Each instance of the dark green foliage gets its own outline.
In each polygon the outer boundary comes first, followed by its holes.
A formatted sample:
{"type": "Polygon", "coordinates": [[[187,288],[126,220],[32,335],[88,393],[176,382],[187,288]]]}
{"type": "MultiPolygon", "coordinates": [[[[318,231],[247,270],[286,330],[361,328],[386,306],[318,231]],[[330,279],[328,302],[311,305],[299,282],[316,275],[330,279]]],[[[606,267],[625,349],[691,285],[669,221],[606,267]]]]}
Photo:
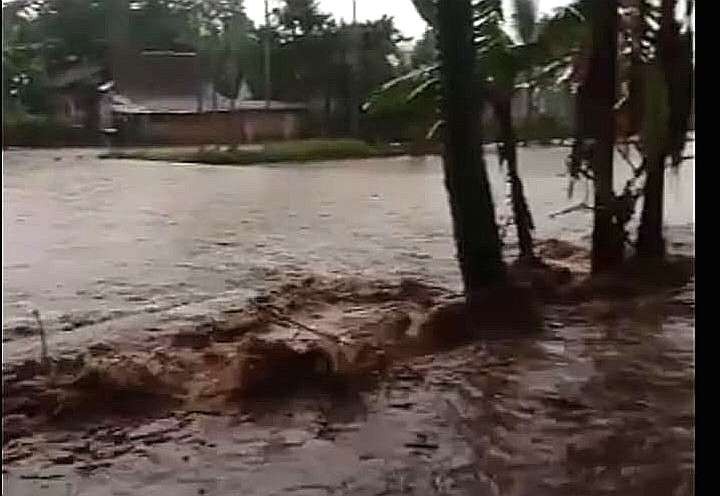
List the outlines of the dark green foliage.
{"type": "Polygon", "coordinates": [[[353,123],[361,102],[380,84],[398,74],[397,69],[389,60],[393,57],[398,57],[397,43],[403,39],[395,27],[392,19],[387,17],[354,25],[339,24],[327,14],[320,12],[315,2],[301,0],[288,2],[277,13],[278,26],[273,34],[272,61],[273,99],[307,102],[311,105],[316,126],[326,135],[338,135],[355,134],[353,123]]]}
{"type": "Polygon", "coordinates": [[[3,131],[2,146],[11,146],[41,147],[56,146],[85,146],[101,144],[101,136],[97,133],[81,128],[70,127],[56,122],[49,118],[42,116],[32,116],[24,114],[6,115],[3,119],[3,131]]]}
{"type": "Polygon", "coordinates": [[[243,12],[242,2],[221,0],[193,1],[148,0],[134,3],[122,0],[49,0],[19,1],[3,6],[4,41],[3,48],[3,67],[7,80],[3,86],[4,100],[17,102],[21,108],[34,113],[47,113],[51,109],[41,98],[53,90],[46,85],[52,77],[77,64],[107,66],[111,51],[119,48],[163,50],[198,50],[227,96],[232,96],[236,91],[238,78],[250,71],[250,64],[246,65],[256,44],[252,35],[253,26],[243,12]],[[12,80],[16,78],[29,83],[18,84],[12,80]]]}

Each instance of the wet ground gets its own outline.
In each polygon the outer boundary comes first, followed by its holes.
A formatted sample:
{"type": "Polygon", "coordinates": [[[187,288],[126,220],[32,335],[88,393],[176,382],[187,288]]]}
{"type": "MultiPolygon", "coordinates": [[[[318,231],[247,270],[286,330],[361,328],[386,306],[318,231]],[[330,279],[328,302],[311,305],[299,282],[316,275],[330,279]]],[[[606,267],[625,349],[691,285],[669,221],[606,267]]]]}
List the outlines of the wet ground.
{"type": "MultiPolygon", "coordinates": [[[[577,307],[545,307],[546,332],[533,338],[475,343],[394,363],[369,386],[338,391],[304,391],[285,398],[245,401],[221,412],[148,412],[145,417],[106,418],[90,429],[57,425],[11,440],[5,485],[8,494],[491,494],[692,494],[694,419],[694,284],[624,306],[597,300],[577,307]]],[[[251,167],[210,167],[93,159],[90,150],[51,151],[8,151],[4,157],[4,349],[16,359],[37,348],[29,308],[39,308],[51,336],[51,349],[86,345],[88,336],[119,334],[117,321],[163,315],[172,308],[201,310],[221,293],[241,300],[285,280],[288,273],[354,275],[393,281],[405,275],[453,290],[459,287],[439,159],[402,158],[295,166],[251,167]]],[[[549,219],[548,214],[567,206],[562,149],[523,149],[520,157],[539,238],[557,238],[586,245],[590,219],[584,211],[549,219]]],[[[672,250],[693,253],[693,166],[689,163],[668,178],[667,219],[672,250]]],[[[489,161],[498,205],[503,203],[502,178],[491,155],[489,161]]]]}

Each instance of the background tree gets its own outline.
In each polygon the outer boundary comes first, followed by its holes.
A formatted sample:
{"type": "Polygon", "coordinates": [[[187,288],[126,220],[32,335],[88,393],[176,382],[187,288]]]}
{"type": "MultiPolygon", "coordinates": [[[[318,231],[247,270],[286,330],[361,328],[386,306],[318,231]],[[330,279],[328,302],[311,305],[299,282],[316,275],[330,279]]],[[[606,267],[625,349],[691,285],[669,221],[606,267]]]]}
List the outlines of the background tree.
{"type": "Polygon", "coordinates": [[[45,62],[41,55],[42,45],[35,34],[33,26],[25,14],[25,5],[21,2],[3,5],[3,44],[2,59],[3,81],[3,110],[5,116],[21,114],[25,112],[40,113],[49,111],[49,103],[46,90],[47,82],[47,71],[45,62]]]}
{"type": "Polygon", "coordinates": [[[361,100],[378,85],[397,73],[391,60],[398,55],[397,43],[403,39],[395,27],[391,18],[383,18],[354,25],[339,24],[328,14],[320,12],[316,2],[301,0],[288,0],[277,13],[278,25],[274,28],[273,57],[273,97],[282,100],[307,102],[319,118],[318,124],[324,134],[349,134],[352,130],[351,124],[355,101],[361,100]]]}
{"type": "Polygon", "coordinates": [[[257,36],[253,34],[253,25],[245,15],[243,11],[223,20],[215,32],[205,38],[204,49],[212,75],[215,90],[221,95],[229,99],[233,109],[240,92],[241,86],[244,80],[257,81],[260,75],[259,58],[259,41],[257,36]]]}
{"type": "Polygon", "coordinates": [[[322,34],[329,27],[334,24],[331,20],[331,15],[319,11],[318,3],[313,0],[286,0],[285,4],[279,14],[279,20],[281,29],[285,32],[285,40],[313,34],[322,34]]]}
{"type": "Polygon", "coordinates": [[[414,44],[411,60],[412,68],[416,69],[434,64],[437,56],[437,42],[434,30],[430,27],[427,28],[421,38],[414,44]]]}

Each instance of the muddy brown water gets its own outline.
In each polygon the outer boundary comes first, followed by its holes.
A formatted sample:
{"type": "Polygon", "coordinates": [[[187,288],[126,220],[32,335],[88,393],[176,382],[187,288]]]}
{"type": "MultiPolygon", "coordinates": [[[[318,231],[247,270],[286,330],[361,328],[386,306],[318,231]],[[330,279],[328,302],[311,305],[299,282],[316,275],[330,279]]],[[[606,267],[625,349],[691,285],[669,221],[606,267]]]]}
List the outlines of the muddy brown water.
{"type": "MultiPolygon", "coordinates": [[[[318,164],[241,167],[196,166],[134,161],[97,160],[93,150],[5,151],[4,156],[4,244],[3,279],[5,319],[27,317],[29,307],[37,307],[44,313],[74,313],[82,323],[82,313],[138,311],[211,297],[227,289],[260,287],[272,269],[356,273],[385,277],[406,274],[425,277],[457,289],[459,281],[439,157],[381,159],[318,164]]],[[[558,148],[533,148],[520,150],[520,159],[539,240],[552,237],[587,245],[589,215],[582,211],[551,219],[547,215],[583,198],[584,187],[576,186],[576,200],[567,200],[563,161],[567,150],[558,148]]],[[[677,175],[668,172],[666,214],[669,225],[683,228],[673,241],[685,243],[692,239],[693,207],[693,164],[686,163],[677,175]]],[[[503,178],[493,155],[487,155],[498,210],[506,215],[503,178]]],[[[618,164],[618,186],[627,174],[626,167],[618,164]]]]}
{"type": "MultiPolygon", "coordinates": [[[[694,423],[694,287],[692,283],[663,297],[619,309],[600,301],[582,308],[546,307],[547,332],[532,338],[477,343],[407,360],[361,389],[301,391],[287,397],[242,402],[232,413],[186,412],[108,419],[93,428],[48,428],[14,442],[10,449],[20,457],[8,463],[3,483],[8,494],[219,494],[296,495],[465,494],[469,495],[692,494],[694,423]]],[[[202,302],[227,291],[255,291],[282,281],[287,273],[333,273],[387,279],[407,275],[456,290],[459,286],[439,159],[431,157],[263,167],[213,167],[95,159],[91,150],[8,151],[4,155],[4,346],[7,350],[28,340],[28,308],[39,307],[56,339],[97,321],[161,310],[192,301],[202,302]]],[[[521,165],[540,238],[558,238],[586,246],[590,218],[583,211],[552,219],[547,215],[566,206],[563,150],[553,148],[521,149],[521,165]]],[[[693,163],[668,174],[666,217],[671,250],[693,254],[693,163]]],[[[498,207],[505,212],[503,180],[492,155],[488,159],[498,207]]]]}

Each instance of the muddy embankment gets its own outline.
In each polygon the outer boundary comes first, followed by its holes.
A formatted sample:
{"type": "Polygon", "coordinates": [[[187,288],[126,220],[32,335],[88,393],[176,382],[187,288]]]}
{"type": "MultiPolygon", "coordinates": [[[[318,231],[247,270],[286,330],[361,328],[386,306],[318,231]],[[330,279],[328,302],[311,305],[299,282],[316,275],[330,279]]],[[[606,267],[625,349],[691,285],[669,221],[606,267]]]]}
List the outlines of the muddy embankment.
{"type": "MultiPolygon", "coordinates": [[[[626,271],[622,275],[593,280],[587,278],[587,251],[560,241],[546,241],[538,247],[547,264],[533,267],[513,266],[510,272],[521,289],[490,293],[471,320],[467,318],[460,294],[416,280],[384,281],[317,275],[292,275],[274,289],[248,299],[245,294],[231,294],[212,300],[151,313],[77,326],[72,332],[49,337],[49,363],[41,363],[39,336],[27,337],[6,343],[3,367],[4,461],[11,463],[32,455],[32,449],[21,441],[39,430],[52,430],[58,426],[84,425],[113,416],[146,416],[172,411],[176,424],[195,412],[221,412],[234,409],[243,398],[281,395],[304,383],[331,390],[374,380],[389,366],[411,356],[428,353],[473,339],[511,336],[518,333],[541,332],[541,327],[562,325],[555,316],[552,323],[535,302],[557,305],[572,304],[595,319],[629,311],[668,312],[693,315],[694,301],[666,300],[672,289],[692,278],[692,260],[672,260],[662,270],[626,271]]],[[[102,465],[103,459],[114,456],[114,451],[94,452],[81,442],[66,453],[68,460],[84,462],[89,469],[102,465]]],[[[168,432],[159,428],[133,435],[149,443],[167,441],[168,432]]],[[[121,438],[129,435],[122,429],[110,429],[102,435],[121,438]]]]}

